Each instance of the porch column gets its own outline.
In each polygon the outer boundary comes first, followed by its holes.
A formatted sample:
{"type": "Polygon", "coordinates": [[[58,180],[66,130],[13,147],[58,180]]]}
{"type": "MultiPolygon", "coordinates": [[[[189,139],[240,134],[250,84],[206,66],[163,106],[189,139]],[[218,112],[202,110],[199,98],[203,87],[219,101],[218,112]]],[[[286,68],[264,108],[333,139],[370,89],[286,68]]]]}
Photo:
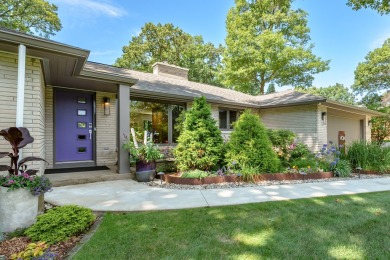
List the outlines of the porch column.
{"type": "Polygon", "coordinates": [[[117,135],[118,141],[118,170],[117,168],[118,173],[130,173],[130,167],[128,159],[128,151],[122,149],[122,144],[126,139],[125,135],[130,139],[130,87],[126,85],[119,85],[118,88],[118,121],[117,119],[118,129],[117,135]]]}
{"type": "Polygon", "coordinates": [[[26,55],[26,47],[23,45],[19,45],[18,58],[18,65],[17,86],[17,97],[16,118],[16,127],[23,127],[24,105],[25,83],[25,77],[26,55]]]}

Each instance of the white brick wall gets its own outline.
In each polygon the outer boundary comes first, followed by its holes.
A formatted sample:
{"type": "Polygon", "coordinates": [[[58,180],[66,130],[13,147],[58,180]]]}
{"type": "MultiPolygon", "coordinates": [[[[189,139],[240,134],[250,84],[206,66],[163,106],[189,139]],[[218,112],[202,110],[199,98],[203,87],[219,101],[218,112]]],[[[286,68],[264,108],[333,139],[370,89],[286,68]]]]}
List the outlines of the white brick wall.
{"type": "Polygon", "coordinates": [[[45,123],[46,127],[45,132],[45,147],[46,149],[45,158],[49,163],[50,164],[46,167],[49,168],[53,168],[54,152],[54,147],[53,149],[54,141],[54,132],[53,127],[54,127],[53,100],[53,89],[51,86],[47,86],[45,92],[45,123]]]}
{"type": "MultiPolygon", "coordinates": [[[[44,114],[45,106],[43,101],[45,97],[44,88],[40,64],[39,60],[33,58],[27,57],[26,63],[25,84],[25,97],[24,104],[25,108],[24,115],[24,126],[28,128],[32,137],[35,139],[34,143],[26,146],[23,150],[23,157],[32,156],[44,157],[45,153],[44,139],[45,135],[45,120],[44,114]]],[[[18,59],[17,55],[3,52],[0,52],[0,109],[1,113],[0,122],[0,130],[8,127],[15,126],[16,118],[17,69],[18,59]]],[[[32,168],[39,169],[42,174],[46,164],[40,162],[28,163],[32,168]]],[[[9,151],[10,148],[8,143],[3,138],[0,142],[0,151],[9,151]]],[[[8,160],[2,159],[1,163],[6,162],[8,165],[8,160]]]]}
{"type": "Polygon", "coordinates": [[[326,134],[326,125],[322,125],[321,118],[321,112],[323,108],[316,105],[304,105],[300,106],[295,106],[278,108],[264,109],[260,110],[261,119],[267,128],[276,129],[287,129],[296,133],[297,141],[307,144],[312,151],[318,150],[327,139],[326,134]]]}
{"type": "Polygon", "coordinates": [[[117,160],[117,156],[116,135],[121,133],[117,133],[117,127],[116,100],[116,96],[114,93],[110,93],[96,92],[96,126],[97,130],[96,134],[97,142],[96,152],[97,160],[97,165],[115,165],[117,160]],[[103,98],[106,97],[110,98],[110,115],[104,115],[103,98]]]}

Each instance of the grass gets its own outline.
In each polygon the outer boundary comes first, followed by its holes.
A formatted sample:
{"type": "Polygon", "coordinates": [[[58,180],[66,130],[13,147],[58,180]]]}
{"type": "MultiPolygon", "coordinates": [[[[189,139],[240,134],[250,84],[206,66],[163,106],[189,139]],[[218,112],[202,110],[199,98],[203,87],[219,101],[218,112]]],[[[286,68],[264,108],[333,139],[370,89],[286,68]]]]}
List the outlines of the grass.
{"type": "Polygon", "coordinates": [[[100,227],[92,238],[83,247],[73,259],[286,259],[388,259],[390,255],[390,192],[375,193],[262,203],[233,206],[166,211],[117,214],[106,214],[100,227]]]}

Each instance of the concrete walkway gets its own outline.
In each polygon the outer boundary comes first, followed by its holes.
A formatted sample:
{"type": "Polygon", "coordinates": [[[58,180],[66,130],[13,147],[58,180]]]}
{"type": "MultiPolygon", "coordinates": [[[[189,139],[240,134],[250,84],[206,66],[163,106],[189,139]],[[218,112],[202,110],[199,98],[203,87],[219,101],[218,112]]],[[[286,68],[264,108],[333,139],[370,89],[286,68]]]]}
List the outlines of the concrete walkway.
{"type": "Polygon", "coordinates": [[[177,209],[253,203],[269,201],[276,201],[302,198],[321,197],[332,195],[339,195],[385,191],[390,191],[390,178],[378,178],[374,179],[348,180],[328,182],[262,186],[224,189],[192,190],[177,190],[153,187],[138,183],[131,180],[123,180],[93,183],[59,187],[54,188],[52,192],[45,194],[45,200],[50,203],[57,205],[75,204],[87,207],[95,211],[136,211],[159,210],[177,209]]]}

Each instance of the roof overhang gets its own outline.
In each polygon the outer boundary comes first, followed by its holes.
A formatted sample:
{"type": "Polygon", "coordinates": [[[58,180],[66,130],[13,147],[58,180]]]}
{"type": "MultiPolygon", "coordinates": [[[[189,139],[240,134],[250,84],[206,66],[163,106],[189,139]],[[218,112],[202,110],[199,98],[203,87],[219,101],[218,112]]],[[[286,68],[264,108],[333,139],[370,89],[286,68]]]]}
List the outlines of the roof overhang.
{"type": "Polygon", "coordinates": [[[327,107],[346,112],[352,113],[354,114],[365,115],[373,117],[384,116],[388,116],[387,114],[371,110],[364,107],[361,107],[347,104],[330,100],[329,99],[322,103],[321,104],[327,107]]]}
{"type": "Polygon", "coordinates": [[[45,85],[79,89],[94,91],[117,92],[117,88],[118,84],[122,84],[132,86],[137,82],[137,79],[100,71],[95,71],[84,68],[87,61],[90,51],[83,49],[42,38],[6,29],[0,28],[0,51],[17,54],[19,45],[26,45],[26,56],[39,59],[41,63],[45,85]]]}

